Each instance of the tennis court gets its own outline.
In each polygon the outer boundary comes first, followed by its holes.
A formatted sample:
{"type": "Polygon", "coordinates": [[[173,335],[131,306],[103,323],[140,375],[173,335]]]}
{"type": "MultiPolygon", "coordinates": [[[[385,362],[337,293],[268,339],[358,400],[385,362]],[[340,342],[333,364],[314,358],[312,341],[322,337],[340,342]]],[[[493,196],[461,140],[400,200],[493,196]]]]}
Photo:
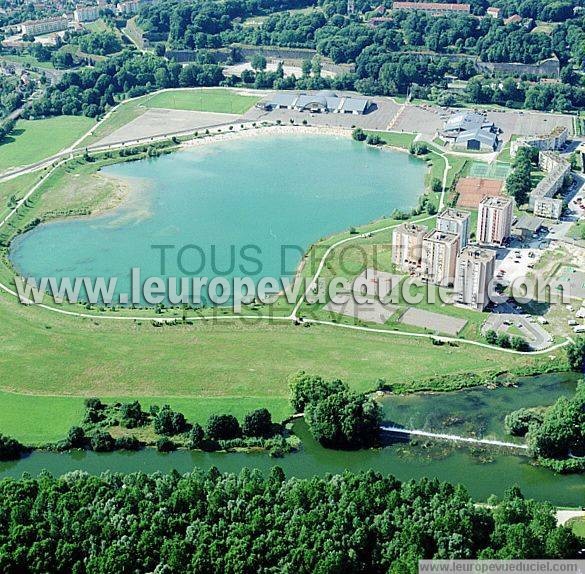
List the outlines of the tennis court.
{"type": "Polygon", "coordinates": [[[512,169],[507,165],[495,162],[490,164],[481,162],[473,162],[470,167],[469,173],[470,177],[488,179],[492,179],[505,180],[512,169]]]}

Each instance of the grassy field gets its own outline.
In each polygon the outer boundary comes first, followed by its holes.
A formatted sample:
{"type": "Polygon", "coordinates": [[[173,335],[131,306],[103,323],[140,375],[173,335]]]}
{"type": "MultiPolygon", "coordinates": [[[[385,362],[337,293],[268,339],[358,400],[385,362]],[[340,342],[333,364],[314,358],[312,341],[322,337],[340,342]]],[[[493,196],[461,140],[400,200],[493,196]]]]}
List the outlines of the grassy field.
{"type": "Polygon", "coordinates": [[[143,103],[146,108],[160,108],[222,113],[241,114],[245,112],[261,99],[255,96],[241,95],[230,90],[218,89],[214,89],[192,90],[186,89],[158,93],[151,96],[147,96],[143,103]]]}
{"type": "Polygon", "coordinates": [[[4,139],[0,145],[0,172],[10,168],[34,163],[55,154],[73,143],[92,127],[96,120],[82,116],[60,116],[51,118],[36,120],[18,120],[16,126],[11,135],[4,139]]]}
{"type": "MultiPolygon", "coordinates": [[[[364,391],[373,388],[377,379],[382,378],[390,383],[414,381],[440,374],[484,371],[498,368],[502,362],[502,354],[488,349],[461,347],[439,348],[426,341],[317,326],[303,327],[234,321],[219,323],[205,322],[169,327],[154,327],[150,321],[120,322],[63,317],[38,308],[22,306],[3,293],[0,297],[0,344],[4,351],[0,356],[0,389],[3,393],[0,409],[0,431],[32,442],[58,436],[79,418],[80,397],[88,396],[141,398],[145,403],[167,401],[184,410],[192,420],[205,420],[210,412],[229,409],[239,417],[255,406],[270,405],[281,417],[287,413],[287,376],[300,369],[346,380],[354,389],[364,391]]],[[[533,359],[521,356],[506,356],[506,366],[510,368],[530,363],[533,359]]]]}
{"type": "Polygon", "coordinates": [[[364,133],[368,135],[376,135],[380,137],[384,143],[391,146],[405,149],[409,149],[411,145],[416,137],[415,133],[392,132],[368,130],[364,130],[364,133]]]}

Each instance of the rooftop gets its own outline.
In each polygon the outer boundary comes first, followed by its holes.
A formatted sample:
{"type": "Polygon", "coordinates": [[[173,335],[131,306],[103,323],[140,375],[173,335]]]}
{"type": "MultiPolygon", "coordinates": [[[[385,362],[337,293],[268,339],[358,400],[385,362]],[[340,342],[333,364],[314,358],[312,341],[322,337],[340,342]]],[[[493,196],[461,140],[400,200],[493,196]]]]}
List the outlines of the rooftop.
{"type": "Polygon", "coordinates": [[[394,1],[392,7],[396,10],[403,9],[420,10],[443,11],[448,12],[452,11],[470,13],[470,4],[427,2],[397,1],[394,1]]]}
{"type": "Polygon", "coordinates": [[[464,220],[470,218],[470,212],[466,211],[459,210],[452,208],[447,208],[437,216],[442,219],[448,219],[458,221],[464,220]]]}
{"type": "Polygon", "coordinates": [[[534,233],[539,230],[543,223],[543,219],[541,218],[526,214],[522,216],[514,226],[517,229],[521,230],[525,230],[529,232],[534,233]]]}
{"type": "Polygon", "coordinates": [[[427,241],[438,242],[443,243],[452,244],[459,241],[459,235],[443,232],[435,229],[426,234],[424,240],[427,241]]]}
{"type": "Polygon", "coordinates": [[[480,204],[489,207],[493,207],[502,208],[512,204],[512,197],[494,196],[486,196],[481,200],[480,204]]]}
{"type": "Polygon", "coordinates": [[[479,261],[488,262],[496,258],[496,252],[492,250],[481,248],[474,246],[468,246],[462,250],[460,256],[460,261],[465,259],[466,260],[479,261]]]}

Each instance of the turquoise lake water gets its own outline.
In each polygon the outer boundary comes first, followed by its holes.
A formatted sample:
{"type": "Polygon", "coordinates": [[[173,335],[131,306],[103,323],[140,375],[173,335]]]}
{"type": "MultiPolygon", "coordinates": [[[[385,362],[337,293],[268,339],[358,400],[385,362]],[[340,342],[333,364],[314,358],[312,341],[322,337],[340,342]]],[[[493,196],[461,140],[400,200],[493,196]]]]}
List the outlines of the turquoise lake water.
{"type": "Polygon", "coordinates": [[[221,142],[156,158],[111,166],[102,170],[105,174],[128,179],[136,190],[121,206],[100,216],[49,222],[13,241],[11,257],[16,269],[27,276],[86,277],[118,277],[118,292],[128,291],[131,267],[140,267],[142,276],[215,277],[248,276],[252,278],[292,276],[302,253],[311,243],[327,235],[389,214],[396,208],[413,207],[424,188],[425,164],[402,153],[376,149],[348,139],[328,136],[261,136],[253,139],[221,142]],[[152,245],[166,245],[165,270],[161,270],[161,251],[152,245]],[[182,267],[178,263],[180,248],[182,267]]]}

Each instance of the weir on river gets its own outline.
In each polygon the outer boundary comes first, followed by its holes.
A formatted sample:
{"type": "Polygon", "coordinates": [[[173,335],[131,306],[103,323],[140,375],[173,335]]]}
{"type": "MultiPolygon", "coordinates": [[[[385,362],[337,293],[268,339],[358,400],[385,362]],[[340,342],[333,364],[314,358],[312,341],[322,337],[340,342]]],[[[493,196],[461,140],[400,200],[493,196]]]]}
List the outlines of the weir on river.
{"type": "Polygon", "coordinates": [[[405,435],[421,436],[435,439],[451,441],[495,446],[525,450],[527,450],[527,445],[519,444],[496,440],[486,439],[479,439],[448,434],[436,433],[415,429],[408,429],[392,426],[382,426],[381,430],[388,432],[405,435]]]}

